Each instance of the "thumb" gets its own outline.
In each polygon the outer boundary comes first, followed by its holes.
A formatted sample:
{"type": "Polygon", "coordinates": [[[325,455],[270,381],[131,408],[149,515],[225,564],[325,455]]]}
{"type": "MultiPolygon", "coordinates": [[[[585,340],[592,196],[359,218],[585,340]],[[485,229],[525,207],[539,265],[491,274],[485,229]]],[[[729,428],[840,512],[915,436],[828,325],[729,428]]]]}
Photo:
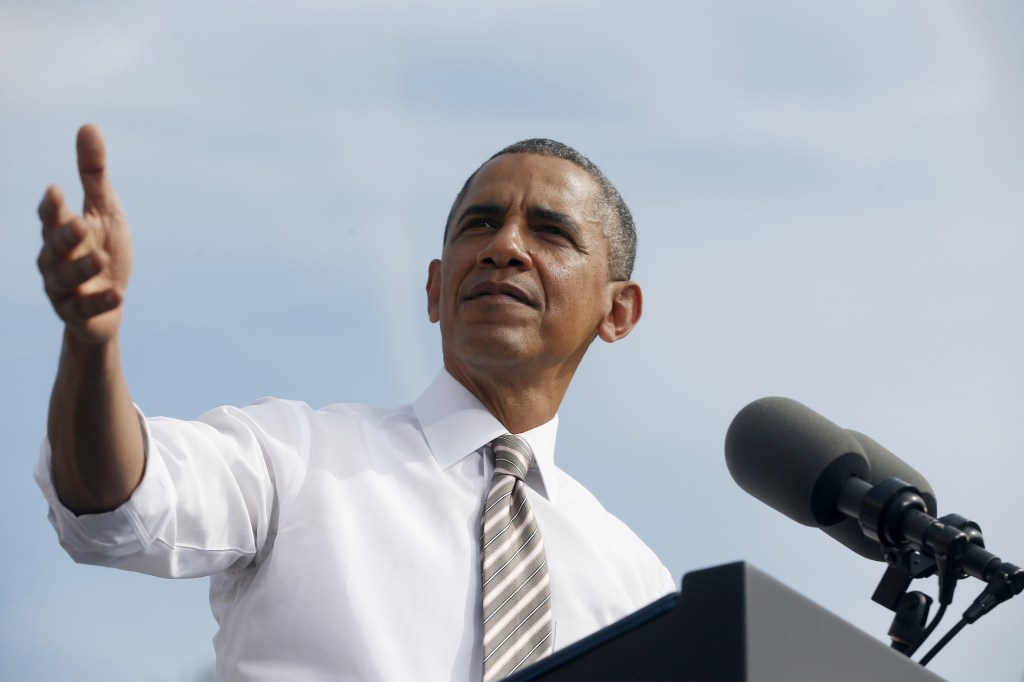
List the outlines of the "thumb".
{"type": "Polygon", "coordinates": [[[77,149],[78,167],[85,197],[84,202],[84,214],[94,210],[100,213],[108,213],[117,209],[117,198],[106,168],[105,147],[102,135],[98,127],[88,123],[79,129],[77,137],[77,149]]]}

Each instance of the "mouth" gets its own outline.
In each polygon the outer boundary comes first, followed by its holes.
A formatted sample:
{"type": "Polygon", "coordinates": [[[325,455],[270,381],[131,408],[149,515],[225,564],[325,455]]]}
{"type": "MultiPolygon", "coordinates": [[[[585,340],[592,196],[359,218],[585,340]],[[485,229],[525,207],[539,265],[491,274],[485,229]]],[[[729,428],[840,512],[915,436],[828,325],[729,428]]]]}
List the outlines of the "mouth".
{"type": "Polygon", "coordinates": [[[537,297],[524,289],[508,282],[484,281],[473,285],[463,297],[463,301],[478,301],[496,304],[508,303],[513,304],[521,304],[533,307],[537,307],[536,301],[537,297]]]}

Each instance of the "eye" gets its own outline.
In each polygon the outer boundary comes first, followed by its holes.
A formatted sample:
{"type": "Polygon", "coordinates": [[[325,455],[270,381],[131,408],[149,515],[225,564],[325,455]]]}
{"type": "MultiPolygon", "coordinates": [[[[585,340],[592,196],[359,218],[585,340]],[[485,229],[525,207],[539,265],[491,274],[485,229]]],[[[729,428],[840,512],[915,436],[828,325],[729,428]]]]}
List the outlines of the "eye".
{"type": "Polygon", "coordinates": [[[458,231],[459,234],[470,233],[493,229],[497,226],[492,219],[484,217],[479,217],[477,218],[471,218],[465,221],[460,227],[458,231]]]}
{"type": "Polygon", "coordinates": [[[540,234],[546,235],[568,242],[572,242],[572,239],[568,231],[563,228],[556,225],[547,224],[536,227],[534,231],[540,234]]]}

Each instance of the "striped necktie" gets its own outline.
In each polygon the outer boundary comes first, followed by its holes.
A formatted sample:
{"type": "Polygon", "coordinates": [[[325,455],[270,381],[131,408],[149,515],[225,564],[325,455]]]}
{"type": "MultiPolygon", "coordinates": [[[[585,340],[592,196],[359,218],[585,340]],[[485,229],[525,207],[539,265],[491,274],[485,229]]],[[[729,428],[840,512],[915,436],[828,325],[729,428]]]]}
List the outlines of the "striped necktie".
{"type": "Polygon", "coordinates": [[[483,516],[482,547],[483,645],[484,682],[502,678],[550,653],[552,649],[551,599],[546,555],[537,523],[526,497],[524,478],[534,458],[532,450],[526,441],[514,435],[506,434],[489,443],[494,455],[494,472],[483,516]]]}

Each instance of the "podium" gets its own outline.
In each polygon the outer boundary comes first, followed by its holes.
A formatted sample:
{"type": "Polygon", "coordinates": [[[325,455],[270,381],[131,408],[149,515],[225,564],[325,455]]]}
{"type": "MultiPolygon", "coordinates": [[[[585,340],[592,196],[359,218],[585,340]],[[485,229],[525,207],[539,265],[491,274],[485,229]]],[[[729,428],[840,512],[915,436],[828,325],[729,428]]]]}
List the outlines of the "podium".
{"type": "Polygon", "coordinates": [[[671,680],[675,682],[852,682],[890,680],[905,682],[943,682],[939,677],[752,566],[742,562],[687,573],[683,579],[681,592],[665,597],[507,678],[509,682],[541,681],[546,682],[641,680],[648,682],[671,680]]]}

